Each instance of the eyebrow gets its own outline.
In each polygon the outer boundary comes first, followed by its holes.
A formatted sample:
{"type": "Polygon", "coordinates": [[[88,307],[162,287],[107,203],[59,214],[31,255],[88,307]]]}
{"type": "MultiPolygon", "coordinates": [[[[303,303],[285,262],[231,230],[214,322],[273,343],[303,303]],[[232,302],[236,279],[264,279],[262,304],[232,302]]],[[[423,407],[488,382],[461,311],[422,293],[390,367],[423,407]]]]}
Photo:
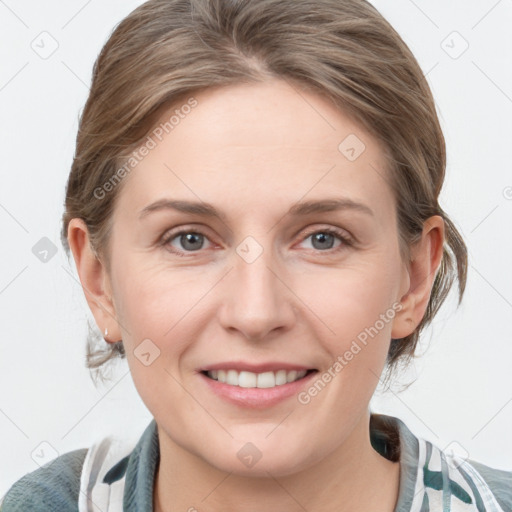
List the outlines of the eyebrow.
{"type": "MultiPolygon", "coordinates": [[[[297,217],[311,214],[347,210],[351,210],[363,213],[371,216],[375,216],[374,212],[367,206],[361,203],[356,202],[348,198],[332,198],[334,199],[314,200],[297,203],[290,208],[287,214],[297,217]]],[[[227,218],[224,212],[219,211],[210,203],[168,199],[161,199],[143,208],[139,214],[139,219],[142,219],[152,212],[167,210],[176,210],[184,213],[195,214],[218,219],[226,222],[227,218]]]]}

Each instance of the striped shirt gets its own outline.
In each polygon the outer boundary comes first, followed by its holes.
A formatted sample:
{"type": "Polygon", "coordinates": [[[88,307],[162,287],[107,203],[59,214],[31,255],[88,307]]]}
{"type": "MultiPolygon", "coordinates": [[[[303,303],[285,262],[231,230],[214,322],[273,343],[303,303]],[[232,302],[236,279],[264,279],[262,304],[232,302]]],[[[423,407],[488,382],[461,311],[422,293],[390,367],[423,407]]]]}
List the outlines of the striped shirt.
{"type": "MultiPolygon", "coordinates": [[[[62,455],[38,469],[24,476],[11,487],[0,504],[0,512],[34,511],[85,512],[136,512],[153,510],[153,484],[160,457],[157,426],[154,418],[138,440],[131,441],[107,437],[97,442],[89,449],[79,449],[62,455]]],[[[512,512],[512,471],[499,470],[441,449],[429,441],[416,437],[400,419],[387,415],[371,413],[370,436],[373,447],[384,456],[400,462],[400,479],[398,500],[394,512],[512,512]]],[[[201,511],[201,506],[197,503],[196,510],[201,511]]]]}

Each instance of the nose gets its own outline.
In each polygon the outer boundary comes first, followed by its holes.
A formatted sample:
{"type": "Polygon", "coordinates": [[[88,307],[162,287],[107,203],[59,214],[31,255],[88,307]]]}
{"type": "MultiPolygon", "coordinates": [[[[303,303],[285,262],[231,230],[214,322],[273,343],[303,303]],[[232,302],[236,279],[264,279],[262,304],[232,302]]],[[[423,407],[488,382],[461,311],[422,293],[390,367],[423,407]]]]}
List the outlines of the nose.
{"type": "Polygon", "coordinates": [[[233,267],[224,280],[224,300],[219,310],[219,320],[224,329],[238,332],[251,341],[258,341],[263,340],[275,334],[281,334],[291,328],[295,319],[295,311],[293,306],[294,294],[287,285],[285,271],[273,258],[270,250],[264,250],[253,261],[254,251],[262,251],[252,243],[249,251],[243,252],[243,245],[233,256],[233,267]]]}

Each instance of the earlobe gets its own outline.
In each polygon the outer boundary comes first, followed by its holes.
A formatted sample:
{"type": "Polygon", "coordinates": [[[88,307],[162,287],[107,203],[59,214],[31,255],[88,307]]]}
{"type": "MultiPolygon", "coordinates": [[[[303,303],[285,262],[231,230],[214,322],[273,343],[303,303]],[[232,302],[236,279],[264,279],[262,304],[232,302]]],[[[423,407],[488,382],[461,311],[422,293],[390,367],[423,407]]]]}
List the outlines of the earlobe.
{"type": "Polygon", "coordinates": [[[425,221],[421,239],[411,248],[411,260],[408,266],[404,271],[403,281],[408,282],[406,286],[406,293],[401,297],[400,301],[403,307],[400,312],[396,315],[391,335],[393,339],[403,338],[413,333],[423,318],[429,302],[432,289],[436,275],[442,260],[444,249],[444,222],[442,217],[435,215],[425,221]]]}
{"type": "Polygon", "coordinates": [[[93,250],[90,243],[88,228],[83,219],[75,218],[68,223],[68,241],[87,302],[101,333],[108,329],[109,343],[122,339],[111,294],[110,280],[104,264],[93,250]]]}
{"type": "Polygon", "coordinates": [[[396,314],[393,323],[391,335],[391,339],[400,339],[406,337],[414,331],[415,327],[412,320],[411,311],[413,305],[412,301],[414,297],[409,293],[411,280],[409,267],[404,262],[402,270],[401,287],[400,286],[401,293],[399,297],[400,305],[400,309],[396,314]]]}

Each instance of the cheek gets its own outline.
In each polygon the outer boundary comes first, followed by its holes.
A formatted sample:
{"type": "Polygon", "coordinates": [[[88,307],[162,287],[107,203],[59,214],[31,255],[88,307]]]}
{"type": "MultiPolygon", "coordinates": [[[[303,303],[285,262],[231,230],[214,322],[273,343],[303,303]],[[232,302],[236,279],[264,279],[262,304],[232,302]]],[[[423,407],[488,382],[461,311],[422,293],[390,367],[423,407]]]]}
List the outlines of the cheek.
{"type": "MultiPolygon", "coordinates": [[[[313,274],[305,274],[296,281],[299,296],[306,298],[305,302],[323,323],[334,339],[341,340],[349,340],[354,338],[366,328],[373,326],[386,312],[393,311],[392,307],[396,292],[398,282],[397,277],[397,268],[376,263],[374,266],[368,264],[350,268],[334,269],[313,274]]],[[[383,329],[379,321],[379,330],[383,329]]]]}
{"type": "Polygon", "coordinates": [[[201,280],[191,279],[191,274],[157,267],[149,268],[141,261],[131,261],[127,259],[117,267],[117,294],[119,298],[117,312],[121,325],[127,360],[135,387],[147,407],[156,416],[167,410],[179,411],[186,403],[189,409],[193,406],[184,390],[178,383],[182,378],[179,365],[192,340],[199,335],[200,324],[191,320],[201,314],[201,305],[198,301],[205,292],[205,284],[201,280]],[[174,397],[171,403],[161,398],[165,395],[174,397]]]}
{"type": "MultiPolygon", "coordinates": [[[[333,272],[328,280],[311,281],[304,293],[315,301],[307,304],[319,314],[321,321],[328,327],[321,330],[326,333],[322,338],[325,350],[329,355],[328,368],[324,370],[324,378],[331,383],[326,385],[332,389],[332,394],[324,396],[323,400],[332,400],[332,408],[341,414],[359,407],[371,398],[384,368],[389,347],[393,322],[396,312],[396,298],[399,268],[398,263],[391,259],[386,260],[385,255],[380,255],[372,263],[333,272]]],[[[322,388],[322,383],[316,387],[322,388]]]]}
{"type": "MultiPolygon", "coordinates": [[[[158,266],[150,267],[135,258],[131,261],[127,259],[116,268],[116,298],[116,311],[123,330],[124,339],[127,346],[133,349],[144,339],[150,339],[162,350],[161,345],[172,337],[176,338],[176,334],[186,325],[190,315],[196,314],[200,309],[199,299],[204,295],[208,280],[199,279],[190,272],[174,269],[162,268],[158,266]]],[[[172,352],[177,352],[181,347],[173,343],[172,352]]]]}

